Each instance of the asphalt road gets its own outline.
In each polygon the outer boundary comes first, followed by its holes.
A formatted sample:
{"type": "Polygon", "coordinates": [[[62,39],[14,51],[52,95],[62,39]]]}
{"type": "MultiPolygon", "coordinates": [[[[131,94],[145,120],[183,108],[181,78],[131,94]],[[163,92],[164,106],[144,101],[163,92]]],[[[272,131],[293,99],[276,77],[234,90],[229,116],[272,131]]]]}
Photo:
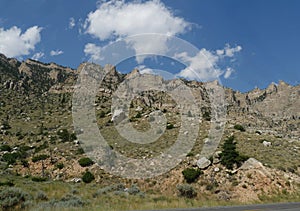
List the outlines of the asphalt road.
{"type": "Polygon", "coordinates": [[[159,210],[162,211],[282,211],[280,210],[289,211],[300,211],[300,202],[296,202],[298,203],[287,203],[269,204],[255,205],[235,206],[213,207],[209,208],[191,208],[175,209],[171,209],[159,210]]]}

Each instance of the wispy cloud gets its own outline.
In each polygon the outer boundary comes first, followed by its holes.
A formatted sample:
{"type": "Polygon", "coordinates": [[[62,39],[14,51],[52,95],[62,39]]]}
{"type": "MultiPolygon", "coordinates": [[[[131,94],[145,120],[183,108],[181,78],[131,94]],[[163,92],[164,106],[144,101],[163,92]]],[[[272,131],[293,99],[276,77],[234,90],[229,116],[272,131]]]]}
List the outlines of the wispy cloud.
{"type": "Polygon", "coordinates": [[[39,52],[35,53],[32,57],[33,60],[38,60],[44,57],[44,53],[42,52],[39,52]]]}
{"type": "Polygon", "coordinates": [[[69,29],[73,29],[75,26],[76,25],[75,20],[72,16],[69,20],[69,29]]]}
{"type": "Polygon", "coordinates": [[[232,68],[228,67],[227,69],[226,67],[226,70],[224,74],[224,78],[227,79],[236,71],[232,68]]]}
{"type": "Polygon", "coordinates": [[[50,53],[51,56],[56,56],[60,55],[64,53],[62,50],[51,50],[50,53]]]}

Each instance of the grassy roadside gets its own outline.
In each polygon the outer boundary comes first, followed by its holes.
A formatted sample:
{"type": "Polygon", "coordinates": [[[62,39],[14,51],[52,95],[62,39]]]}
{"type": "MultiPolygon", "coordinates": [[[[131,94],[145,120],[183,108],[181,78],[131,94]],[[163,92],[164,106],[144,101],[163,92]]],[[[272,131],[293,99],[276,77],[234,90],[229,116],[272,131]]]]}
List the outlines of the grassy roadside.
{"type": "MultiPolygon", "coordinates": [[[[191,199],[189,198],[179,197],[176,195],[163,195],[157,192],[146,191],[141,194],[133,194],[133,195],[118,191],[107,192],[103,191],[99,195],[99,190],[103,190],[106,188],[94,183],[87,184],[81,183],[70,183],[59,181],[34,182],[29,178],[25,178],[18,176],[5,175],[1,177],[1,182],[10,181],[14,184],[14,188],[19,188],[29,194],[28,200],[25,201],[24,205],[25,210],[92,210],[136,210],[155,209],[178,208],[206,207],[219,206],[241,205],[244,204],[234,199],[229,201],[217,199],[213,193],[209,194],[198,193],[196,198],[191,199]],[[54,200],[57,204],[54,206],[50,205],[54,200]]],[[[259,201],[251,201],[246,204],[251,204],[281,202],[295,202],[300,201],[300,192],[292,193],[292,194],[282,191],[275,192],[271,195],[263,194],[259,195],[259,201]]],[[[0,190],[9,189],[10,187],[4,186],[0,186],[0,190]]]]}

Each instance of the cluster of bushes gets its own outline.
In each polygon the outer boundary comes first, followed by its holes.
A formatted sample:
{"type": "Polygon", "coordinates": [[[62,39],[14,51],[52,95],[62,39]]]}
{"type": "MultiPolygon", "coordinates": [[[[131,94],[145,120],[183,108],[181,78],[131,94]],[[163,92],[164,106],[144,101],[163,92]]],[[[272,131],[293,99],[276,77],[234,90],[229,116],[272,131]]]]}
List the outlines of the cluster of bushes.
{"type": "Polygon", "coordinates": [[[119,183],[120,184],[116,184],[108,186],[105,187],[97,190],[96,193],[93,194],[94,197],[98,197],[97,196],[106,194],[116,191],[123,191],[125,190],[125,186],[123,184],[119,183]]]}
{"type": "Polygon", "coordinates": [[[211,191],[218,187],[219,186],[217,182],[215,181],[212,182],[207,184],[206,186],[206,190],[211,191]]]}
{"type": "Polygon", "coordinates": [[[8,120],[3,120],[5,121],[2,121],[1,129],[6,130],[7,130],[11,129],[11,125],[10,127],[8,120]]]}
{"type": "Polygon", "coordinates": [[[49,156],[45,154],[42,154],[32,157],[32,162],[36,162],[47,159],[49,156]]]}
{"type": "Polygon", "coordinates": [[[32,181],[37,182],[42,182],[47,181],[47,178],[45,177],[32,177],[32,179],[31,177],[32,181]]]}
{"type": "Polygon", "coordinates": [[[7,153],[2,156],[2,159],[3,161],[8,163],[8,165],[15,164],[17,159],[21,157],[20,154],[20,153],[15,152],[13,153],[7,153]]]}
{"type": "Polygon", "coordinates": [[[79,197],[71,194],[67,194],[60,199],[53,199],[47,202],[41,203],[39,206],[40,208],[44,210],[48,210],[50,208],[54,208],[55,210],[65,208],[69,209],[71,208],[82,207],[86,205],[88,203],[79,197]]]}
{"type": "Polygon", "coordinates": [[[11,146],[5,144],[0,146],[0,151],[7,151],[8,153],[3,154],[1,160],[8,163],[8,165],[13,164],[15,164],[18,159],[24,160],[27,156],[27,152],[26,151],[28,150],[25,145],[24,147],[23,145],[19,147],[18,151],[12,151],[12,147],[9,147],[11,146]]]}
{"type": "Polygon", "coordinates": [[[237,165],[238,168],[244,161],[246,161],[249,157],[239,154],[239,153],[236,149],[236,142],[234,142],[234,136],[231,136],[225,140],[225,142],[222,147],[222,152],[220,155],[221,164],[225,166],[225,167],[229,169],[233,169],[234,165],[237,165]]]}
{"type": "Polygon", "coordinates": [[[0,151],[6,151],[10,152],[12,149],[9,145],[5,144],[0,146],[0,151]]]}
{"type": "Polygon", "coordinates": [[[14,183],[11,181],[7,181],[3,182],[0,182],[0,186],[6,186],[10,187],[14,186],[14,183]]]}
{"type": "Polygon", "coordinates": [[[184,170],[183,169],[182,173],[185,179],[188,183],[192,183],[197,180],[199,176],[203,173],[200,169],[188,168],[184,170]]]}
{"type": "Polygon", "coordinates": [[[5,189],[0,192],[0,210],[22,210],[28,208],[29,205],[33,205],[33,199],[40,203],[35,208],[39,210],[59,209],[60,210],[63,208],[68,208],[68,209],[72,208],[81,207],[85,206],[88,203],[81,198],[72,194],[67,194],[61,198],[59,199],[53,199],[49,201],[48,202],[49,199],[46,193],[42,191],[38,191],[35,197],[33,198],[32,196],[25,192],[21,189],[13,187],[8,187],[10,188],[5,189]]]}
{"type": "Polygon", "coordinates": [[[25,208],[26,202],[28,200],[31,198],[29,194],[18,188],[12,187],[5,189],[0,192],[0,205],[3,211],[4,210],[16,210],[16,208],[25,208]]]}
{"type": "Polygon", "coordinates": [[[129,188],[124,188],[126,187],[122,184],[120,183],[118,184],[107,186],[96,191],[93,195],[93,197],[97,197],[98,196],[107,194],[112,193],[116,195],[125,195],[127,194],[132,195],[136,195],[142,197],[146,196],[145,195],[144,193],[140,191],[139,187],[135,184],[134,184],[129,188]]]}
{"type": "Polygon", "coordinates": [[[197,192],[195,190],[193,186],[186,184],[182,184],[177,186],[177,190],[179,191],[179,195],[180,197],[193,198],[197,196],[197,192]]]}
{"type": "Polygon", "coordinates": [[[36,196],[36,200],[40,201],[44,201],[48,200],[48,197],[45,192],[41,191],[38,191],[37,195],[36,196]]]}
{"type": "Polygon", "coordinates": [[[60,139],[64,142],[73,141],[77,139],[76,135],[75,134],[75,133],[70,134],[67,129],[62,129],[58,131],[57,134],[60,139]]]}

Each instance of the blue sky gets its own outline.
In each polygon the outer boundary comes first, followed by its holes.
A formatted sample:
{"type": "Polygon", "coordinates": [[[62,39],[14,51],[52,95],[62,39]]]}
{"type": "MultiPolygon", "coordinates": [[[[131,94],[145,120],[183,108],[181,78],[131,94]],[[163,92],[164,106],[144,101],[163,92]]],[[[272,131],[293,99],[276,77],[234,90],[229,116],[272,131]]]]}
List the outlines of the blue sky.
{"type": "MultiPolygon", "coordinates": [[[[179,51],[177,57],[186,62],[186,67],[174,60],[160,56],[128,59],[117,66],[121,72],[128,72],[136,66],[146,72],[150,68],[166,70],[181,77],[195,79],[188,68],[194,68],[200,75],[200,79],[207,80],[217,76],[224,85],[241,91],[248,91],[255,87],[265,88],[272,82],[276,83],[281,79],[292,85],[299,84],[300,78],[300,40],[300,0],[196,0],[126,1],[122,2],[118,1],[54,0],[0,0],[0,52],[19,59],[35,58],[43,62],[53,62],[76,69],[81,62],[91,60],[102,64],[107,61],[101,57],[106,45],[116,40],[137,34],[148,33],[166,34],[178,37],[190,43],[199,49],[199,54],[189,55],[179,51]],[[144,14],[150,14],[150,18],[144,14]]],[[[140,47],[150,42],[149,50],[154,53],[163,54],[165,50],[160,48],[166,44],[164,40],[152,43],[144,36],[141,42],[135,41],[132,47],[136,53],[141,52],[140,47]]]]}

